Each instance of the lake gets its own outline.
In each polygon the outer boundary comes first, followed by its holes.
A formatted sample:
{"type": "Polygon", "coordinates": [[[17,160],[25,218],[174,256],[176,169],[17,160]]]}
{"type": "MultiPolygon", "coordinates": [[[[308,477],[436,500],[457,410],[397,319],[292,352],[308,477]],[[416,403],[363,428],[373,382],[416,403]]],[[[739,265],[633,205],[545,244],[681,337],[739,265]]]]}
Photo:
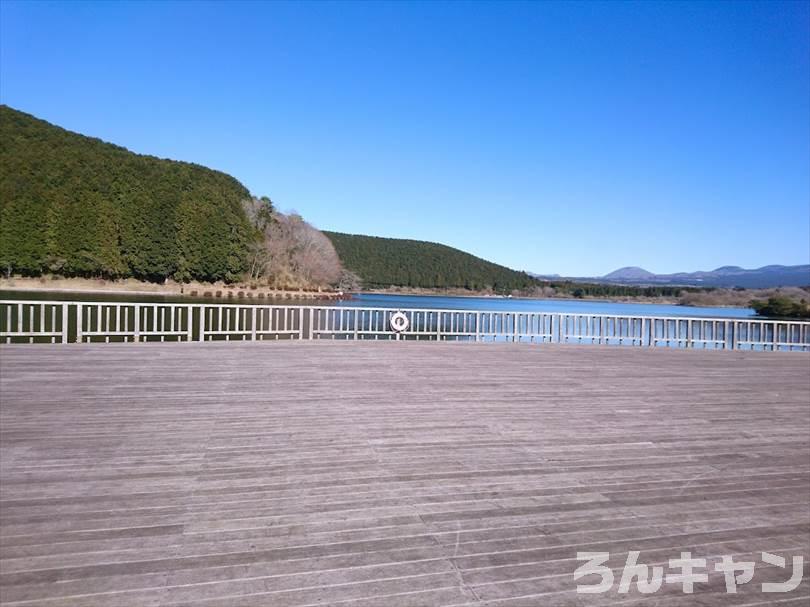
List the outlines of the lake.
{"type": "Polygon", "coordinates": [[[234,298],[197,298],[177,296],[93,293],[76,293],[0,290],[0,299],[10,300],[91,301],[132,302],[141,303],[156,302],[205,303],[268,305],[310,305],[319,306],[442,309],[517,312],[551,312],[637,316],[678,317],[756,318],[754,310],[749,308],[701,307],[659,304],[621,303],[593,300],[541,299],[525,299],[494,297],[478,297],[380,294],[356,294],[353,299],[343,301],[234,298]]]}
{"type": "Polygon", "coordinates": [[[593,300],[545,299],[525,299],[494,297],[469,297],[373,294],[357,294],[353,300],[336,302],[338,306],[361,307],[446,309],[516,312],[544,312],[641,316],[658,316],[686,317],[691,316],[729,318],[749,318],[757,316],[751,308],[700,307],[658,304],[630,303],[621,303],[593,300]]]}

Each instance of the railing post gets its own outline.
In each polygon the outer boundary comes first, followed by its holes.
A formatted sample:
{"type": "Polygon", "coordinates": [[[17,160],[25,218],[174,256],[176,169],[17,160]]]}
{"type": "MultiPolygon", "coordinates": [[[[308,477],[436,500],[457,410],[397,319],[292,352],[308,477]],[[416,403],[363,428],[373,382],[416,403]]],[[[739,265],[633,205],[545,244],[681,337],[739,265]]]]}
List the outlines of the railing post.
{"type": "Polygon", "coordinates": [[[66,302],[62,304],[62,334],[61,339],[64,344],[69,343],[69,304],[66,302]]]}
{"type": "Polygon", "coordinates": [[[476,331],[475,340],[476,342],[480,342],[481,338],[480,329],[481,313],[477,311],[476,316],[476,331]]]}
{"type": "Polygon", "coordinates": [[[199,311],[199,323],[198,328],[199,332],[198,337],[198,341],[203,342],[205,334],[205,307],[206,306],[202,305],[198,307],[199,311]]]}
{"type": "Polygon", "coordinates": [[[76,339],[76,343],[82,343],[83,321],[83,306],[80,302],[77,305],[77,310],[76,333],[77,331],[76,339]]]}
{"type": "Polygon", "coordinates": [[[648,326],[648,340],[647,347],[654,347],[655,323],[656,319],[653,317],[647,318],[648,326]]]}
{"type": "Polygon", "coordinates": [[[299,337],[299,341],[303,339],[304,331],[304,310],[301,306],[300,308],[298,308],[299,312],[298,317],[299,315],[299,329],[298,333],[299,337]]]}
{"type": "MultiPolygon", "coordinates": [[[[308,333],[309,337],[308,338],[310,341],[314,339],[314,308],[310,306],[309,311],[309,328],[308,333]]],[[[355,334],[356,332],[356,314],[355,312],[355,334]]]]}
{"type": "Polygon", "coordinates": [[[256,330],[257,310],[255,305],[251,309],[251,341],[256,341],[256,330]]]}
{"type": "Polygon", "coordinates": [[[134,309],[134,332],[133,341],[136,343],[140,341],[140,321],[141,313],[140,315],[141,307],[139,304],[135,304],[134,309]]]}
{"type": "Polygon", "coordinates": [[[194,306],[189,303],[186,307],[187,319],[187,341],[189,342],[193,341],[193,312],[194,306]]]}

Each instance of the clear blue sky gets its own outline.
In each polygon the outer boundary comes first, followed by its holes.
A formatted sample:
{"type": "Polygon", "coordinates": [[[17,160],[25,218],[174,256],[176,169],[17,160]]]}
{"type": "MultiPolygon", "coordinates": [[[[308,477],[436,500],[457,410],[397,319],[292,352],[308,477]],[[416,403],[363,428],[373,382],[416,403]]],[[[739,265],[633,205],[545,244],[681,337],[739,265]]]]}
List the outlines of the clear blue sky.
{"type": "Polygon", "coordinates": [[[291,4],[277,3],[44,3],[3,1],[0,7],[0,101],[70,129],[105,139],[142,153],[196,162],[233,174],[256,195],[269,195],[282,210],[296,209],[321,229],[440,241],[522,270],[596,276],[624,265],[640,265],[655,272],[810,262],[810,3],[436,3],[291,4]]]}

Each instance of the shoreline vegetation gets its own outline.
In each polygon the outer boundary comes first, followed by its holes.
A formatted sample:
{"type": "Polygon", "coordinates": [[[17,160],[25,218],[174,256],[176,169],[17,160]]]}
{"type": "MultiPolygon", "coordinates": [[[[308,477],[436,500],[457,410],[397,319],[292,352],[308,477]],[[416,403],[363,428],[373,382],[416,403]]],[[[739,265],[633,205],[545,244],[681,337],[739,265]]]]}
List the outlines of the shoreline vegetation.
{"type": "MultiPolygon", "coordinates": [[[[487,289],[475,291],[458,288],[428,288],[396,287],[364,289],[345,291],[319,288],[279,289],[249,282],[225,283],[180,282],[169,281],[158,283],[127,279],[112,280],[51,276],[29,277],[14,276],[0,278],[0,290],[123,295],[148,295],[215,299],[318,300],[334,300],[351,299],[355,293],[389,295],[444,296],[482,298],[503,298],[508,296],[487,289]]],[[[556,299],[570,301],[601,301],[614,303],[661,304],[703,307],[754,308],[760,316],[794,318],[809,318],[810,314],[806,303],[810,298],[810,288],[791,287],[767,289],[710,289],[686,291],[677,296],[648,296],[640,295],[610,296],[588,295],[574,296],[569,292],[559,292],[548,286],[507,295],[515,299],[556,299]]]]}

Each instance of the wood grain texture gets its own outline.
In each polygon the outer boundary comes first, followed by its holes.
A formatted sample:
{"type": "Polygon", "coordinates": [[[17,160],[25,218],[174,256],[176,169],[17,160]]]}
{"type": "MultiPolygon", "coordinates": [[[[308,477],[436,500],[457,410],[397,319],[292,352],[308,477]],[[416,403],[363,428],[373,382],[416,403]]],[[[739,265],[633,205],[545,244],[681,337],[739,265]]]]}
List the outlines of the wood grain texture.
{"type": "Polygon", "coordinates": [[[722,574],[715,573],[690,596],[671,583],[654,595],[655,605],[806,605],[810,596],[810,567],[800,588],[787,595],[762,595],[760,582],[786,580],[791,572],[761,564],[760,551],[810,559],[810,355],[791,353],[696,352],[679,350],[501,344],[283,342],[8,346],[0,347],[0,604],[11,606],[275,606],[342,605],[346,607],[476,605],[505,607],[651,604],[652,598],[631,594],[576,595],[576,551],[610,551],[610,566],[620,570],[629,550],[641,550],[641,562],[660,565],[688,550],[712,564],[726,553],[758,563],[754,581],[727,595],[722,574]]]}

